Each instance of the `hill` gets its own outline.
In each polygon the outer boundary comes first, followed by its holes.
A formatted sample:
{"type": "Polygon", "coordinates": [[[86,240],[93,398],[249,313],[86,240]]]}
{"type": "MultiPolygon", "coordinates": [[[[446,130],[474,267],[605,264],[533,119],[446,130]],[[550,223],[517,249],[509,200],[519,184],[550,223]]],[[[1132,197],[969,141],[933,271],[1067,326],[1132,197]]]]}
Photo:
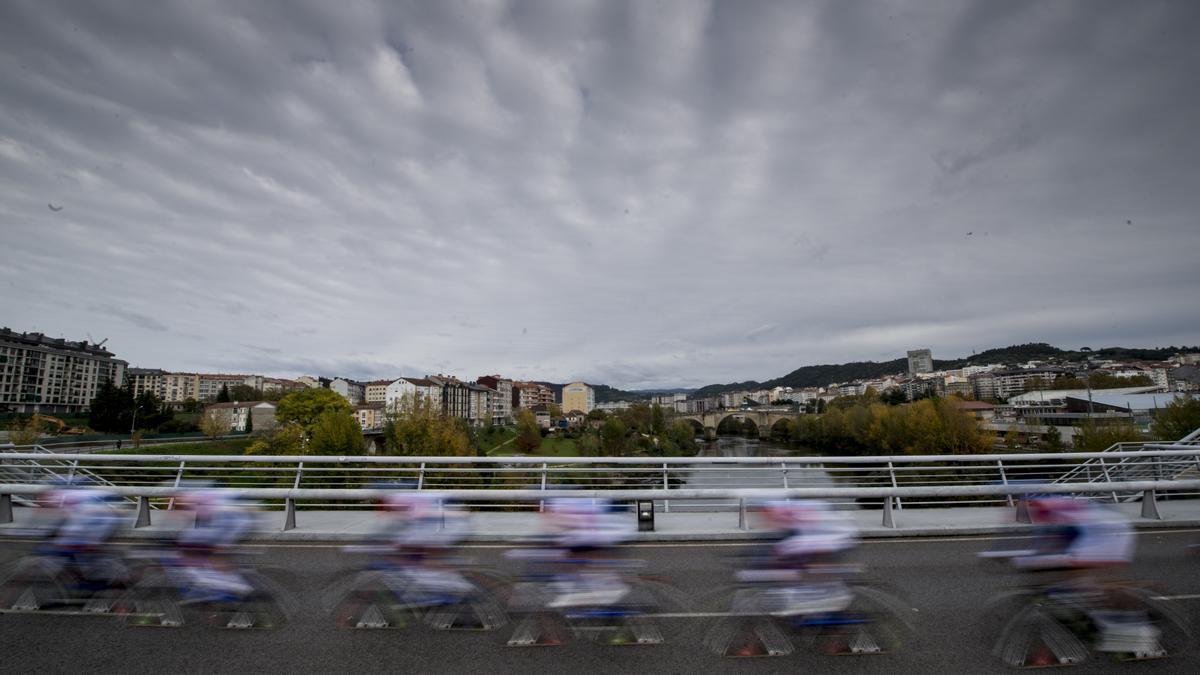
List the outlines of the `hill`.
{"type": "MultiPolygon", "coordinates": [[[[1040,360],[1061,363],[1083,362],[1090,358],[1161,361],[1180,351],[1200,351],[1194,347],[1136,348],[1110,347],[1093,350],[1085,348],[1075,351],[1064,350],[1045,343],[1028,343],[986,350],[963,358],[947,360],[933,360],[936,369],[955,369],[970,365],[1000,364],[1014,365],[1034,360],[1040,360]]],[[[781,377],[762,382],[752,381],[708,385],[693,391],[692,398],[699,398],[715,395],[729,391],[748,390],[782,386],[795,388],[825,386],[831,383],[883,377],[890,375],[904,374],[908,369],[905,357],[880,363],[871,361],[803,366],[781,377]]]]}

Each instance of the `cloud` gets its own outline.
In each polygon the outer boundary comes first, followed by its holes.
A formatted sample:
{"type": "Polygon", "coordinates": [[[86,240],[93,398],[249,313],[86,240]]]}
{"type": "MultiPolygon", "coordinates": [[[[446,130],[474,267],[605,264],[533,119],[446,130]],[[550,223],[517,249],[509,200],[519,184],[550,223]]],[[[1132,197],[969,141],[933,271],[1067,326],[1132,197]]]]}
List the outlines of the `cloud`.
{"type": "Polygon", "coordinates": [[[837,2],[451,2],[239,3],[217,0],[165,4],[149,13],[134,3],[24,2],[0,8],[0,288],[0,312],[10,326],[69,336],[106,335],[118,356],[143,365],[183,370],[234,369],[293,376],[302,372],[370,377],[443,371],[656,388],[775,377],[807,363],[902,356],[906,349],[928,345],[941,357],[1032,339],[1092,345],[1200,343],[1197,209],[1200,100],[1190,68],[1199,9],[1187,3],[1058,2],[877,5],[837,2]]]}

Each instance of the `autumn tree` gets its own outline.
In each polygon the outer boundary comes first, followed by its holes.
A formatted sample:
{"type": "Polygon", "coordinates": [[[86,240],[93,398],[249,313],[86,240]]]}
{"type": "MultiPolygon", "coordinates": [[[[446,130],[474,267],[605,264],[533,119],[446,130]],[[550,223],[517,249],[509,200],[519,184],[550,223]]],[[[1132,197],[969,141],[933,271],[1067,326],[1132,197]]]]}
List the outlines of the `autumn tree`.
{"type": "Polygon", "coordinates": [[[463,420],[444,415],[438,405],[427,397],[409,394],[403,397],[396,403],[385,424],[384,436],[388,454],[415,456],[464,456],[472,454],[472,443],[463,420]]]}
{"type": "Polygon", "coordinates": [[[527,409],[522,409],[517,413],[516,422],[517,437],[515,443],[520,451],[527,453],[532,452],[540,446],[542,438],[540,429],[535,416],[533,412],[527,409]]]}

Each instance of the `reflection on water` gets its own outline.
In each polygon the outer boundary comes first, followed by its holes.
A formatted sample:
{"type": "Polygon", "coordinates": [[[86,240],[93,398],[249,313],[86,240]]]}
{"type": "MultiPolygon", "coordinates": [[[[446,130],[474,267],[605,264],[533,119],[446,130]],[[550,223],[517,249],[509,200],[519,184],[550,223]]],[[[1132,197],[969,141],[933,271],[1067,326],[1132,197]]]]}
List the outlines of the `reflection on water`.
{"type": "Polygon", "coordinates": [[[781,444],[749,437],[743,437],[727,436],[718,438],[714,441],[703,442],[697,456],[702,457],[763,457],[786,456],[799,454],[794,448],[790,448],[781,444]]]}

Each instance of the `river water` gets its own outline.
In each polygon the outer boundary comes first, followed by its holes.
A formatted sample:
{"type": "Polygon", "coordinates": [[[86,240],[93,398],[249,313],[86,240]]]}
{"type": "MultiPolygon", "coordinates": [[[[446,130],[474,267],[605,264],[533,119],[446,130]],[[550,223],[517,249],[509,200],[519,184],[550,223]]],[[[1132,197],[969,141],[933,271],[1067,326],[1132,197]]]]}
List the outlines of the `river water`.
{"type": "MultiPolygon", "coordinates": [[[[832,486],[834,482],[819,462],[807,463],[808,457],[797,456],[797,450],[780,444],[748,437],[720,437],[714,441],[704,442],[696,456],[710,458],[780,457],[780,464],[749,467],[732,462],[693,464],[684,473],[685,488],[788,488],[832,486]],[[785,461],[787,466],[786,474],[781,470],[785,461]]],[[[736,508],[736,503],[731,501],[696,500],[688,502],[672,502],[672,510],[710,511],[736,508]]]]}

